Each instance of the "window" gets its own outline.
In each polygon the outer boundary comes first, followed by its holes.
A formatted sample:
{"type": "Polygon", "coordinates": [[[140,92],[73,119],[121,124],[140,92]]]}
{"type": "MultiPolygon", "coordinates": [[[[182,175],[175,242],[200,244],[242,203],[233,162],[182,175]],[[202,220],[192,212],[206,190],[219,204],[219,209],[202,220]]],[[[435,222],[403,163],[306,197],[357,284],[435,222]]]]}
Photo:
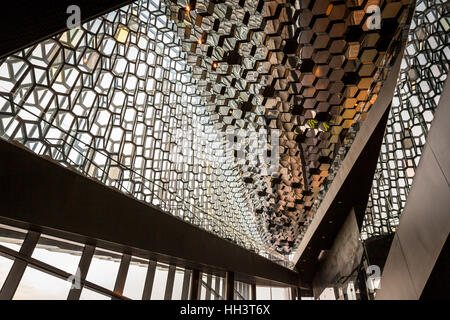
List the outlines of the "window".
{"type": "Polygon", "coordinates": [[[148,267],[148,260],[140,259],[142,258],[132,257],[129,267],[124,289],[123,294],[126,297],[137,300],[141,300],[142,298],[144,288],[145,284],[148,267]]]}
{"type": "Polygon", "coordinates": [[[13,298],[15,300],[66,300],[71,287],[71,282],[63,280],[54,276],[38,270],[29,265],[25,271],[18,287],[13,298]]]}
{"type": "Polygon", "coordinates": [[[182,295],[182,291],[185,271],[184,269],[177,268],[175,272],[174,285],[173,284],[172,300],[181,300],[182,295]]]}
{"type": "Polygon", "coordinates": [[[109,296],[98,293],[85,287],[82,290],[80,297],[80,300],[111,300],[111,297],[109,296]]]}
{"type": "Polygon", "coordinates": [[[33,252],[32,257],[69,273],[75,274],[79,263],[84,246],[81,244],[45,235],[41,235],[37,244],[33,252]]]}
{"type": "Polygon", "coordinates": [[[6,279],[13,264],[14,260],[13,260],[7,256],[0,253],[0,289],[1,289],[6,279]]]}
{"type": "Polygon", "coordinates": [[[7,247],[16,251],[19,251],[27,233],[27,231],[23,229],[18,228],[6,225],[0,224],[0,245],[7,247]]]}
{"type": "Polygon", "coordinates": [[[93,256],[86,278],[86,280],[101,286],[112,291],[114,287],[118,272],[122,255],[111,251],[100,249],[96,249],[93,256]]]}
{"type": "Polygon", "coordinates": [[[152,292],[151,296],[151,300],[163,300],[164,298],[166,285],[167,281],[168,271],[168,265],[162,264],[158,264],[156,268],[155,275],[152,292]]]}

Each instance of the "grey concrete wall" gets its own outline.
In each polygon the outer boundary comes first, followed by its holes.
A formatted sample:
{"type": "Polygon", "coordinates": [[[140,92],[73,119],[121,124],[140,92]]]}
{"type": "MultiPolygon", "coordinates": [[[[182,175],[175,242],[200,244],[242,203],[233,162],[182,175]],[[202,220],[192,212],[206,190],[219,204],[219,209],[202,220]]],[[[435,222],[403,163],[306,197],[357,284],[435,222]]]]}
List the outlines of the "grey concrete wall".
{"type": "Polygon", "coordinates": [[[450,116],[450,82],[448,78],[439,103],[415,177],[403,212],[382,275],[380,290],[377,294],[376,299],[419,299],[447,238],[450,230],[450,152],[449,148],[450,128],[449,124],[450,116]]]}
{"type": "MultiPolygon", "coordinates": [[[[313,281],[313,287],[314,297],[317,298],[325,288],[337,285],[337,286],[341,286],[340,281],[348,277],[360,263],[362,257],[363,251],[362,243],[359,239],[359,230],[354,210],[352,209],[340,230],[331,249],[323,253],[319,260],[319,269],[316,274],[313,281]]],[[[356,271],[353,275],[357,275],[356,271]]]]}

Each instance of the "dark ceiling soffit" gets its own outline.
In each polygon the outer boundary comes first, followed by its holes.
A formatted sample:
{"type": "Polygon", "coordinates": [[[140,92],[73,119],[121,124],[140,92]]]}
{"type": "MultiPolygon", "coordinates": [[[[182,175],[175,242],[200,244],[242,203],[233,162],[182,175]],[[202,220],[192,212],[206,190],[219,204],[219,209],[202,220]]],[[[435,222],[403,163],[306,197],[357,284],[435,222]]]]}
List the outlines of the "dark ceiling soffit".
{"type": "Polygon", "coordinates": [[[227,271],[235,271],[237,280],[241,279],[251,283],[281,285],[281,284],[298,285],[298,274],[267,259],[162,211],[155,207],[143,202],[64,167],[53,161],[34,154],[20,145],[0,139],[0,182],[0,200],[2,207],[0,220],[24,228],[28,228],[75,241],[101,246],[107,249],[130,253],[134,255],[180,266],[221,274],[227,271]]]}
{"type": "Polygon", "coordinates": [[[67,12],[67,8],[71,5],[79,5],[81,13],[81,23],[84,23],[95,18],[133,2],[133,0],[100,0],[102,1],[82,0],[34,1],[25,0],[8,1],[8,6],[3,8],[0,12],[0,18],[3,24],[7,29],[2,32],[0,38],[0,60],[18,51],[40,42],[67,30],[67,20],[71,14],[67,12]]]}
{"type": "Polygon", "coordinates": [[[376,101],[363,124],[322,202],[295,255],[294,261],[303,284],[311,283],[316,268],[317,258],[322,250],[330,248],[338,232],[351,208],[355,208],[358,223],[360,227],[365,210],[385,130],[391,103],[399,72],[403,54],[399,54],[394,63],[376,101]]]}

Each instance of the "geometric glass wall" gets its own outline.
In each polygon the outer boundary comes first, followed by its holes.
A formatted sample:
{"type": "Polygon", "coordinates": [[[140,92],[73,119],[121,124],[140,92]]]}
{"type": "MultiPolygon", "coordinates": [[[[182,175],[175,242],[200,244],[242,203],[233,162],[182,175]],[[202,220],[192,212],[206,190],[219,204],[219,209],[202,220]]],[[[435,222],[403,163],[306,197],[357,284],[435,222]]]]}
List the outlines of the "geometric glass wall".
{"type": "Polygon", "coordinates": [[[0,61],[0,137],[23,144],[36,153],[48,157],[175,216],[272,259],[292,266],[287,257],[295,249],[313,218],[321,190],[332,181],[332,172],[339,167],[342,150],[349,147],[360,123],[366,118],[389,71],[390,65],[397,53],[403,29],[409,18],[411,1],[367,0],[342,2],[328,1],[226,1],[200,0],[189,3],[183,1],[139,0],[75,28],[19,51],[0,61]],[[368,27],[367,7],[378,4],[383,21],[381,29],[368,27]],[[275,167],[253,155],[261,151],[276,157],[275,167]],[[249,135],[253,132],[259,134],[256,146],[249,135]]]}
{"type": "Polygon", "coordinates": [[[449,71],[450,61],[450,6],[448,1],[440,0],[436,1],[418,0],[412,22],[390,113],[368,204],[361,234],[362,239],[366,239],[372,236],[393,233],[399,223],[399,217],[405,205],[430,127],[449,71]]]}
{"type": "Polygon", "coordinates": [[[191,68],[186,63],[186,54],[182,52],[175,25],[165,16],[166,5],[159,1],[136,1],[136,2],[16,53],[0,62],[0,134],[7,139],[20,142],[36,153],[48,156],[65,165],[69,166],[139,199],[160,207],[165,211],[264,255],[272,252],[273,259],[277,254],[265,246],[251,212],[252,207],[233,158],[217,142],[217,133],[196,90],[196,80],[191,78],[191,68]]]}

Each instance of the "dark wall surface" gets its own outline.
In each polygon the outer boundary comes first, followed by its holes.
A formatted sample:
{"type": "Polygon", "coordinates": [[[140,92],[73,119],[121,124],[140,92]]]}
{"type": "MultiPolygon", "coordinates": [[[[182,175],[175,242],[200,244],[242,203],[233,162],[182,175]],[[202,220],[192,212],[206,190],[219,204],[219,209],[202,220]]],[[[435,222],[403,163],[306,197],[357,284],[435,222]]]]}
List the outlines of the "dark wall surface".
{"type": "Polygon", "coordinates": [[[443,299],[450,300],[450,237],[448,237],[430,276],[421,295],[420,299],[425,300],[430,300],[443,299]]]}
{"type": "Polygon", "coordinates": [[[361,241],[359,239],[360,235],[354,210],[351,210],[334,241],[332,248],[324,253],[319,260],[319,268],[314,278],[313,285],[314,297],[317,299],[325,288],[333,286],[341,286],[346,278],[355,272],[354,270],[359,266],[363,253],[363,249],[361,241]]]}
{"type": "Polygon", "coordinates": [[[100,15],[121,7],[132,2],[132,0],[46,0],[42,1],[24,0],[14,0],[3,3],[0,12],[0,19],[4,27],[0,35],[0,58],[7,56],[19,50],[64,31],[68,29],[66,26],[70,13],[67,13],[67,8],[71,5],[79,5],[81,13],[81,22],[85,22],[100,15]]]}
{"type": "Polygon", "coordinates": [[[450,116],[450,82],[448,77],[437,109],[414,179],[412,187],[407,199],[405,208],[400,218],[400,222],[391,247],[381,279],[381,288],[375,299],[419,299],[447,239],[450,231],[450,151],[449,147],[450,127],[448,123],[450,116]]]}

